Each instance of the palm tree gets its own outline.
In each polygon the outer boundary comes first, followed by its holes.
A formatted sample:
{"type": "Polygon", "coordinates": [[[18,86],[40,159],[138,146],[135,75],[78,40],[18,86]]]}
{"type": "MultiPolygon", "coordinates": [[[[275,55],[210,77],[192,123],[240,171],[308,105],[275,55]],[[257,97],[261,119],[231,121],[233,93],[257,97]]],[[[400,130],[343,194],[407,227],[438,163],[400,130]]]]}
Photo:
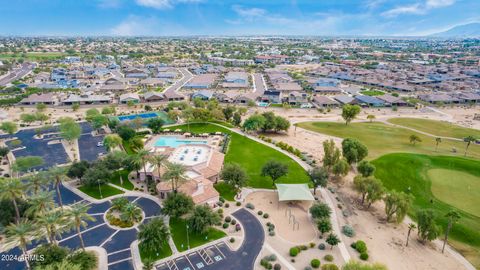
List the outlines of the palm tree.
{"type": "Polygon", "coordinates": [[[0,178],[0,199],[5,200],[11,200],[13,203],[15,209],[16,217],[16,223],[18,224],[20,221],[20,214],[17,202],[17,200],[23,196],[24,190],[24,184],[17,178],[0,178]]]}
{"type": "Polygon", "coordinates": [[[185,178],[183,176],[186,170],[186,169],[182,164],[176,163],[170,163],[170,162],[166,164],[167,170],[164,174],[164,178],[169,180],[172,181],[172,191],[177,192],[179,182],[185,178]]]}
{"type": "Polygon", "coordinates": [[[31,191],[33,194],[34,195],[38,193],[44,186],[48,184],[48,179],[45,173],[41,172],[39,172],[25,179],[28,181],[27,184],[27,191],[31,191]]]}
{"type": "Polygon", "coordinates": [[[411,234],[411,231],[416,229],[416,225],[413,223],[409,223],[408,226],[408,230],[407,237],[406,246],[408,246],[410,234],[411,234]]]}
{"type": "Polygon", "coordinates": [[[156,165],[157,171],[159,178],[161,177],[161,166],[166,162],[167,158],[167,156],[165,155],[154,155],[149,158],[149,160],[150,162],[156,165]]]}
{"type": "Polygon", "coordinates": [[[84,204],[80,203],[75,205],[71,207],[67,213],[67,216],[70,220],[72,227],[75,227],[78,237],[79,237],[82,249],[85,250],[84,240],[83,239],[81,231],[81,227],[86,228],[88,224],[87,221],[95,221],[95,218],[88,214],[88,209],[89,211],[90,207],[84,204]]]}
{"type": "Polygon", "coordinates": [[[44,227],[47,241],[57,246],[56,236],[60,236],[64,232],[68,231],[68,227],[66,225],[66,219],[65,215],[61,209],[54,209],[47,212],[43,215],[38,217],[37,220],[39,224],[44,227]]]}
{"type": "Polygon", "coordinates": [[[438,146],[442,141],[443,140],[439,137],[438,137],[434,140],[436,140],[436,145],[435,152],[437,152],[438,146]]]}
{"type": "Polygon", "coordinates": [[[451,210],[444,216],[448,218],[448,222],[447,229],[445,232],[445,236],[443,245],[442,249],[442,253],[443,253],[447,242],[449,233],[454,223],[455,223],[461,218],[460,214],[456,211],[455,210],[451,210]]]}
{"type": "Polygon", "coordinates": [[[468,136],[464,138],[464,142],[468,143],[466,145],[466,147],[464,155],[465,157],[467,154],[468,149],[471,143],[476,141],[476,138],[472,136],[468,136]]]}
{"type": "Polygon", "coordinates": [[[42,216],[42,215],[55,207],[55,204],[53,198],[53,191],[39,191],[41,192],[37,193],[29,198],[29,203],[31,206],[26,210],[26,214],[31,217],[38,216],[42,216]]]}
{"type": "Polygon", "coordinates": [[[103,141],[104,145],[108,151],[110,151],[122,145],[122,139],[119,135],[115,134],[110,134],[106,136],[105,137],[103,141]]]}
{"type": "Polygon", "coordinates": [[[48,175],[52,177],[53,178],[56,191],[59,202],[61,209],[63,209],[63,203],[61,194],[60,189],[60,187],[63,181],[67,178],[66,175],[66,168],[58,167],[53,167],[48,170],[48,175]]]}
{"type": "Polygon", "coordinates": [[[124,206],[122,210],[121,217],[122,220],[131,223],[133,223],[140,220],[142,217],[142,210],[135,204],[130,202],[124,206]]]}
{"type": "Polygon", "coordinates": [[[136,154],[136,162],[140,162],[141,163],[139,165],[143,166],[145,180],[146,182],[146,188],[145,192],[148,192],[148,186],[149,186],[146,168],[146,164],[148,159],[148,157],[150,154],[150,152],[144,149],[140,149],[136,154]]]}
{"type": "Polygon", "coordinates": [[[5,241],[3,244],[3,248],[7,251],[13,248],[18,246],[22,251],[27,269],[31,269],[29,262],[27,258],[27,245],[31,243],[32,240],[38,239],[40,235],[39,231],[36,227],[36,225],[29,220],[26,219],[16,224],[12,224],[8,225],[5,229],[5,233],[6,237],[5,241]]]}

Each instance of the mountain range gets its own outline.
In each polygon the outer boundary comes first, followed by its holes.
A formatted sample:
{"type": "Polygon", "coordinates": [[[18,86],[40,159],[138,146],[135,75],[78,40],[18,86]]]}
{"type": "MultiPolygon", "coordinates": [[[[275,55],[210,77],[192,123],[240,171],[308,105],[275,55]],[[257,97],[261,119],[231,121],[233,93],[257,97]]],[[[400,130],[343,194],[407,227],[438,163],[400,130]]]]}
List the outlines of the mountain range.
{"type": "Polygon", "coordinates": [[[437,37],[452,38],[459,37],[463,38],[468,37],[480,37],[480,23],[468,23],[470,24],[459,25],[451,28],[445,31],[436,33],[429,35],[432,37],[437,37]]]}

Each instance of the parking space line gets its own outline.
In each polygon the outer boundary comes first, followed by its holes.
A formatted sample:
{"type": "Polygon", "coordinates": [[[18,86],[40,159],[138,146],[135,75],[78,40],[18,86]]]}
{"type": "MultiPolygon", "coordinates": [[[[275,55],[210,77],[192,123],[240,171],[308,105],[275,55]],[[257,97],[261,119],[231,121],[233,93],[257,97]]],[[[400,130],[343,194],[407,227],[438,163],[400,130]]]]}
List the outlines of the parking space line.
{"type": "Polygon", "coordinates": [[[104,215],[104,213],[93,213],[95,214],[90,214],[91,216],[104,215]]]}
{"type": "Polygon", "coordinates": [[[223,253],[217,246],[217,244],[214,245],[215,247],[220,253],[225,259],[226,257],[223,253]]]}
{"type": "Polygon", "coordinates": [[[174,260],[171,260],[167,262],[167,267],[171,270],[178,270],[178,266],[176,264],[174,260]]]}
{"type": "MultiPolygon", "coordinates": [[[[82,234],[89,231],[97,228],[101,226],[105,225],[105,223],[102,223],[97,225],[82,231],[81,232],[82,234]]],[[[74,234],[66,238],[64,238],[58,241],[59,243],[64,241],[67,240],[68,240],[74,237],[78,237],[78,234],[74,234]]]]}
{"type": "Polygon", "coordinates": [[[108,264],[108,266],[122,262],[127,261],[133,259],[131,257],[127,257],[129,258],[122,259],[108,264]]]}
{"type": "Polygon", "coordinates": [[[195,268],[192,263],[188,257],[189,256],[185,256],[185,257],[191,266],[192,266],[193,270],[195,270],[195,268]]]}
{"type": "Polygon", "coordinates": [[[211,257],[209,256],[205,250],[206,249],[203,249],[199,250],[198,254],[200,255],[207,265],[209,265],[213,263],[213,261],[211,257]]]}
{"type": "Polygon", "coordinates": [[[141,198],[142,197],[138,197],[132,201],[132,203],[135,202],[141,198]]]}
{"type": "Polygon", "coordinates": [[[104,241],[100,246],[101,247],[113,238],[120,230],[116,230],[113,234],[104,241]]]}
{"type": "Polygon", "coordinates": [[[124,249],[108,253],[107,252],[107,256],[114,255],[115,254],[129,250],[131,249],[129,248],[125,248],[127,249],[124,249]]]}

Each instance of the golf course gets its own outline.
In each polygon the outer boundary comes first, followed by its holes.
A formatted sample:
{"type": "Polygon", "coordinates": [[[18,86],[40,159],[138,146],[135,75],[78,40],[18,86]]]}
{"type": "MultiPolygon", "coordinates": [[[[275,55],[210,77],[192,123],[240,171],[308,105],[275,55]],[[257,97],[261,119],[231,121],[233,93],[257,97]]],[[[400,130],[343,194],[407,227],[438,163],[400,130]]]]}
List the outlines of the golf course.
{"type": "Polygon", "coordinates": [[[393,126],[378,122],[367,123],[367,122],[349,124],[329,122],[307,122],[297,124],[301,128],[341,138],[356,138],[367,146],[369,150],[368,160],[372,161],[376,168],[375,177],[381,180],[387,189],[401,191],[412,194],[414,198],[413,206],[409,211],[409,216],[416,220],[415,214],[417,210],[429,208],[434,210],[437,224],[445,230],[448,222],[445,216],[448,211],[454,209],[458,211],[461,217],[459,221],[455,223],[450,234],[449,242],[476,267],[480,267],[480,144],[471,143],[465,157],[465,150],[467,145],[462,138],[469,136],[480,138],[479,130],[470,129],[439,121],[408,118],[394,118],[387,121],[399,126],[393,126]],[[411,143],[409,138],[413,134],[420,138],[421,142],[411,143]],[[401,127],[399,125],[431,134],[430,136],[401,127]],[[436,146],[436,137],[445,137],[439,142],[436,146]]]}

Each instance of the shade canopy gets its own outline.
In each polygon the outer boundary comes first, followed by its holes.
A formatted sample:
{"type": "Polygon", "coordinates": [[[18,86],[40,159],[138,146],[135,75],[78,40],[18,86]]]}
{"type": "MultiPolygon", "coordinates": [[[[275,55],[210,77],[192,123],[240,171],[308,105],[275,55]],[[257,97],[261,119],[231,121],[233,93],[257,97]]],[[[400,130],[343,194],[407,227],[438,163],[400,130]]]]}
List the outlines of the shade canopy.
{"type": "Polygon", "coordinates": [[[307,184],[276,184],[277,189],[278,191],[279,201],[296,201],[294,200],[303,201],[311,201],[315,200],[307,184]]]}

